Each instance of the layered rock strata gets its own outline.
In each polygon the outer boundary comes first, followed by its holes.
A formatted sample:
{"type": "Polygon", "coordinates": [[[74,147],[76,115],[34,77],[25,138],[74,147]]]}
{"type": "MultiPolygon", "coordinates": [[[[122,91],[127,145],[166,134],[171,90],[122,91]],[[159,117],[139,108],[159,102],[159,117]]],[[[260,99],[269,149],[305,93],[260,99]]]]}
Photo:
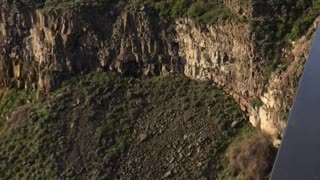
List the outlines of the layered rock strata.
{"type": "MultiPolygon", "coordinates": [[[[0,86],[30,89],[44,91],[51,91],[58,87],[62,80],[70,75],[100,70],[113,70],[127,75],[138,76],[149,76],[182,73],[193,79],[208,81],[222,88],[239,102],[243,111],[247,112],[253,125],[265,131],[275,139],[281,139],[285,124],[285,120],[293,102],[295,92],[311,43],[317,20],[307,33],[289,48],[283,50],[282,55],[288,63],[287,69],[277,70],[269,75],[266,71],[267,62],[259,53],[252,37],[249,24],[239,21],[230,21],[218,22],[212,25],[201,25],[191,19],[180,19],[172,23],[159,23],[162,21],[152,9],[144,7],[126,12],[111,7],[107,10],[98,8],[85,10],[53,11],[38,10],[25,8],[16,10],[4,4],[0,9],[0,86]]],[[[255,7],[240,8],[238,1],[224,1],[232,12],[247,18],[254,16],[255,12],[255,7]]]]}

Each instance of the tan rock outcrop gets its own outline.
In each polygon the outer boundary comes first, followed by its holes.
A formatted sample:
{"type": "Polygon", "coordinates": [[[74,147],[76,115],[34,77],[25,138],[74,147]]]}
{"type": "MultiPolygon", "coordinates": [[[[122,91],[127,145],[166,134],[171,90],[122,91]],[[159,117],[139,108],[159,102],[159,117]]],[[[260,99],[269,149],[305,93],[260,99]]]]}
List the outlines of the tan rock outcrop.
{"type": "Polygon", "coordinates": [[[266,65],[260,60],[261,58],[254,50],[254,45],[250,37],[249,25],[238,23],[230,23],[208,26],[203,29],[191,20],[185,19],[176,22],[177,41],[179,45],[179,56],[185,60],[184,74],[194,79],[210,81],[223,88],[238,101],[242,109],[248,112],[249,117],[251,123],[269,134],[276,140],[282,137],[290,109],[293,103],[298,82],[303,71],[303,67],[309,52],[313,35],[320,19],[318,18],[308,32],[283,53],[283,55],[289,65],[284,71],[278,70],[272,73],[266,85],[265,82],[265,73],[266,65]],[[260,99],[263,103],[258,107],[254,107],[252,103],[255,99],[260,99]]]}
{"type": "MultiPolygon", "coordinates": [[[[74,10],[64,12],[23,9],[15,11],[11,10],[9,6],[0,6],[0,86],[33,89],[38,89],[42,91],[51,91],[58,87],[64,77],[73,74],[99,70],[111,70],[134,76],[148,76],[164,74],[182,73],[193,79],[208,81],[222,88],[238,101],[243,111],[247,112],[251,123],[271,135],[276,139],[280,139],[286,124],[283,120],[287,115],[293,102],[298,81],[302,73],[304,64],[316,25],[314,25],[305,36],[283,51],[283,55],[289,64],[286,70],[273,72],[270,77],[266,77],[267,63],[257,50],[253,42],[250,27],[247,23],[236,21],[218,22],[212,25],[201,25],[190,19],[180,19],[171,24],[165,23],[160,23],[160,19],[152,14],[148,8],[142,8],[127,12],[111,10],[102,10],[92,9],[85,12],[74,10]],[[252,104],[257,99],[261,100],[262,104],[258,106],[252,104]]],[[[240,1],[234,0],[227,0],[223,2],[235,13],[239,13],[248,18],[254,17],[255,7],[240,6],[240,1]]]]}

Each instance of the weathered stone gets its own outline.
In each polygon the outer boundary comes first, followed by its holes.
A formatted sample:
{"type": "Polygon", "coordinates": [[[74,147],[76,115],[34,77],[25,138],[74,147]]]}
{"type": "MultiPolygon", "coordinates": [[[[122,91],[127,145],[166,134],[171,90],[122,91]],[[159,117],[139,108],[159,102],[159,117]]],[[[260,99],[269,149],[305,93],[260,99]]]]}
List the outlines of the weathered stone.
{"type": "Polygon", "coordinates": [[[239,123],[239,121],[234,121],[233,123],[232,121],[231,128],[235,128],[239,123]]]}
{"type": "Polygon", "coordinates": [[[162,177],[162,179],[165,179],[171,176],[172,172],[171,171],[167,171],[162,177]]]}
{"type": "MultiPolygon", "coordinates": [[[[118,12],[114,10],[94,16],[95,10],[93,9],[87,12],[80,12],[75,10],[49,13],[45,11],[25,8],[12,11],[10,6],[0,6],[0,33],[0,87],[15,87],[48,92],[57,88],[61,83],[63,74],[85,73],[100,70],[112,70],[124,74],[136,76],[144,75],[149,76],[182,73],[193,79],[213,82],[218,86],[224,88],[225,92],[233,96],[240,105],[242,110],[247,112],[253,125],[260,128],[275,138],[282,134],[286,123],[282,119],[283,114],[290,110],[298,83],[311,43],[311,37],[315,31],[318,18],[306,34],[281,53],[290,63],[286,71],[274,71],[269,78],[265,77],[267,64],[255,46],[248,23],[228,21],[216,23],[212,25],[201,26],[192,19],[180,19],[169,26],[159,25],[159,20],[150,15],[147,6],[130,12],[118,12]],[[259,107],[253,107],[252,102],[256,99],[261,99],[263,105],[259,107]],[[95,17],[99,19],[85,19],[88,17],[95,17]],[[15,17],[24,17],[17,20],[15,17]]],[[[248,2],[241,7],[238,0],[224,0],[225,5],[229,7],[232,12],[248,18],[254,17],[259,10],[248,2]]]]}
{"type": "Polygon", "coordinates": [[[144,142],[148,137],[147,134],[142,134],[140,135],[139,135],[138,139],[140,143],[144,142]]]}
{"type": "Polygon", "coordinates": [[[188,135],[184,135],[183,138],[184,142],[186,139],[187,141],[188,135]]]}

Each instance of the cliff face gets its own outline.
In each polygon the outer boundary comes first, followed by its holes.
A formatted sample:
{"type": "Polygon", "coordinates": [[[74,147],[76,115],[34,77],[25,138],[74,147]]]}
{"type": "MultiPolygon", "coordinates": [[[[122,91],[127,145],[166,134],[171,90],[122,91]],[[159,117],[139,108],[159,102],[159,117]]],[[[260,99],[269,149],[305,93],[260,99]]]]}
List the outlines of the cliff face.
{"type": "Polygon", "coordinates": [[[57,12],[46,13],[36,10],[26,9],[13,13],[9,7],[1,9],[1,51],[1,65],[2,69],[1,73],[1,86],[38,89],[47,91],[57,85],[58,81],[58,77],[52,74],[59,74],[70,71],[77,71],[84,67],[91,69],[97,65],[96,61],[88,62],[86,58],[91,59],[96,55],[96,45],[94,41],[96,37],[88,32],[81,22],[78,23],[77,16],[72,12],[61,14],[57,12]],[[90,44],[87,43],[88,38],[90,38],[90,44]]]}
{"type": "Polygon", "coordinates": [[[179,55],[185,60],[184,73],[188,76],[194,79],[204,80],[213,82],[219,86],[224,88],[225,91],[233,96],[240,104],[244,111],[250,111],[250,103],[253,98],[258,96],[262,93],[264,85],[263,81],[264,79],[261,67],[263,67],[256,54],[254,54],[254,45],[250,40],[249,27],[248,25],[239,23],[228,23],[215,26],[209,26],[202,29],[196,25],[192,20],[182,20],[177,22],[176,29],[177,35],[177,39],[179,46],[179,55]]]}
{"type": "MultiPolygon", "coordinates": [[[[189,19],[181,19],[172,24],[161,24],[159,19],[152,10],[143,7],[130,12],[123,12],[112,7],[108,10],[102,9],[60,11],[50,11],[23,9],[12,11],[10,6],[2,6],[0,10],[1,17],[0,22],[0,87],[12,87],[50,91],[55,89],[67,75],[99,70],[111,70],[134,76],[146,76],[175,73],[183,73],[190,78],[208,81],[222,88],[239,102],[243,110],[248,112],[252,124],[270,134],[276,139],[280,138],[285,125],[284,117],[290,109],[293,101],[295,92],[311,42],[315,26],[303,37],[290,48],[283,51],[283,55],[290,63],[285,70],[272,72],[270,77],[266,77],[266,63],[263,57],[258,53],[251,36],[250,27],[247,23],[230,21],[222,22],[209,26],[203,26],[189,19]],[[252,103],[261,98],[262,103],[252,103]]],[[[254,8],[239,9],[238,1],[226,1],[227,6],[235,13],[249,18],[254,15],[254,8]]]]}
{"type": "Polygon", "coordinates": [[[221,24],[217,26],[209,26],[201,28],[191,20],[181,20],[176,22],[177,39],[179,46],[179,55],[185,61],[184,70],[184,74],[194,79],[204,80],[213,82],[224,89],[228,93],[234,97],[241,106],[243,110],[248,112],[252,124],[268,133],[276,140],[275,143],[278,144],[286,124],[286,120],[294,99],[296,89],[303,71],[304,64],[308,55],[313,38],[319,19],[318,18],[308,32],[288,49],[284,49],[282,55],[288,63],[286,68],[282,70],[278,69],[270,74],[267,73],[268,69],[265,60],[258,54],[250,36],[248,24],[232,23],[221,24]],[[255,101],[261,101],[256,104],[255,101]]]}
{"type": "MultiPolygon", "coordinates": [[[[293,103],[295,96],[296,90],[299,84],[299,80],[303,72],[305,62],[309,54],[309,50],[311,46],[313,39],[314,33],[319,25],[320,18],[317,18],[306,34],[294,43],[292,47],[285,50],[284,51],[282,56],[289,62],[288,67],[283,71],[276,71],[271,74],[270,79],[263,93],[260,97],[263,105],[258,108],[250,107],[250,122],[255,126],[259,127],[275,137],[278,133],[278,139],[281,137],[286,124],[284,120],[288,118],[289,112],[293,103]]],[[[277,144],[281,142],[276,141],[277,144]]]]}
{"type": "Polygon", "coordinates": [[[178,50],[178,45],[173,43],[174,35],[161,28],[157,23],[157,19],[151,19],[146,11],[140,10],[133,14],[127,13],[120,14],[112,10],[108,12],[104,12],[94,9],[83,12],[72,10],[65,12],[61,12],[24,9],[13,13],[9,7],[3,7],[0,11],[2,16],[1,23],[0,41],[2,53],[1,54],[1,86],[6,87],[31,88],[46,91],[52,90],[61,83],[61,75],[65,74],[82,73],[100,69],[109,70],[115,70],[124,74],[137,75],[159,75],[160,73],[175,72],[181,72],[182,67],[177,56],[178,50]]]}

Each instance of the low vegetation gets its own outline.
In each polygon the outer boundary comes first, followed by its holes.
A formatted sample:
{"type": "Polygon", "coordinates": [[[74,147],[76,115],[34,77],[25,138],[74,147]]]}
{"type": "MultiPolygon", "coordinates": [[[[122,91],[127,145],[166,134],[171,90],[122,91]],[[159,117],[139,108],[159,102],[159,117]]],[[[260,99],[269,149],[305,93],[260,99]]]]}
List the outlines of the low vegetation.
{"type": "MultiPolygon", "coordinates": [[[[174,19],[184,17],[192,18],[200,22],[208,24],[213,24],[220,20],[240,20],[246,23],[249,23],[252,28],[252,32],[256,41],[256,45],[264,51],[264,55],[270,59],[270,62],[275,59],[280,60],[274,47],[276,46],[281,47],[286,46],[289,40],[293,41],[303,35],[313,22],[320,14],[320,0],[285,0],[281,1],[275,0],[269,0],[265,1],[259,0],[254,0],[251,2],[256,9],[255,17],[253,18],[245,19],[239,15],[232,13],[222,0],[199,0],[195,1],[191,0],[135,0],[131,1],[123,0],[115,2],[108,0],[99,0],[95,1],[89,0],[36,0],[37,1],[29,0],[14,1],[10,0],[1,0],[8,3],[12,3],[19,7],[23,7],[27,6],[31,7],[47,9],[66,9],[83,8],[104,6],[108,6],[117,4],[118,7],[125,7],[146,5],[144,6],[152,7],[162,16],[169,19],[174,19]]],[[[239,2],[243,4],[248,2],[242,1],[239,2]]]]}
{"type": "Polygon", "coordinates": [[[229,148],[227,156],[229,161],[228,167],[231,172],[232,179],[261,180],[265,180],[269,179],[270,172],[272,168],[274,160],[276,154],[276,150],[270,142],[266,136],[261,133],[257,133],[251,137],[245,136],[238,142],[233,143],[229,148]]]}
{"type": "Polygon", "coordinates": [[[253,99],[251,102],[251,106],[257,109],[259,108],[264,104],[260,98],[255,98],[257,99],[253,99]]]}
{"type": "Polygon", "coordinates": [[[252,34],[253,32],[254,41],[260,52],[268,61],[268,73],[273,72],[278,69],[285,69],[289,62],[281,57],[282,53],[282,48],[286,48],[291,45],[291,42],[296,40],[308,31],[309,28],[317,17],[320,15],[320,0],[298,0],[294,1],[286,0],[282,1],[272,0],[263,1],[259,0],[254,1],[256,6],[260,7],[264,7],[265,11],[260,14],[249,22],[250,23],[252,34]]]}
{"type": "Polygon", "coordinates": [[[19,8],[27,7],[36,8],[58,9],[67,9],[85,7],[90,7],[99,6],[112,2],[109,0],[97,0],[93,1],[89,0],[23,0],[19,1],[5,0],[0,0],[3,2],[12,4],[18,7],[19,8]]]}
{"type": "Polygon", "coordinates": [[[189,0],[179,0],[175,1],[171,0],[172,1],[162,1],[154,3],[154,6],[156,10],[160,13],[160,15],[168,17],[175,19],[175,18],[188,17],[193,18],[201,22],[209,24],[216,22],[219,20],[225,20],[233,18],[237,18],[236,16],[232,14],[228,8],[223,4],[223,1],[219,0],[207,0],[209,1],[201,0],[197,1],[189,0]]]}
{"type": "Polygon", "coordinates": [[[204,118],[209,118],[216,128],[216,138],[215,149],[212,153],[212,165],[208,170],[209,177],[219,177],[223,173],[227,175],[226,170],[227,166],[224,154],[229,144],[235,141],[242,134],[251,134],[252,130],[247,124],[239,107],[232,98],[227,96],[220,90],[208,84],[192,81],[183,76],[167,77],[159,77],[148,79],[138,79],[123,77],[113,73],[92,73],[92,74],[75,77],[65,82],[61,88],[47,95],[42,95],[38,98],[34,98],[21,91],[14,91],[3,98],[0,105],[1,115],[8,114],[10,118],[2,120],[0,126],[2,130],[0,137],[0,176],[6,179],[30,179],[49,178],[53,179],[66,178],[114,178],[119,166],[120,157],[124,156],[131,143],[130,137],[133,131],[133,125],[138,118],[145,115],[150,108],[155,108],[162,104],[170,104],[170,107],[164,106],[163,107],[180,109],[187,113],[196,107],[202,112],[206,112],[204,118]],[[230,128],[234,122],[238,122],[236,126],[230,128]],[[25,103],[11,103],[23,101],[25,103]]]}
{"type": "Polygon", "coordinates": [[[0,116],[3,118],[7,117],[5,116],[10,116],[12,111],[17,110],[17,107],[22,106],[30,102],[35,101],[36,97],[36,93],[32,92],[23,91],[19,91],[14,89],[10,90],[4,91],[1,93],[2,98],[1,96],[0,100],[0,116]]]}

